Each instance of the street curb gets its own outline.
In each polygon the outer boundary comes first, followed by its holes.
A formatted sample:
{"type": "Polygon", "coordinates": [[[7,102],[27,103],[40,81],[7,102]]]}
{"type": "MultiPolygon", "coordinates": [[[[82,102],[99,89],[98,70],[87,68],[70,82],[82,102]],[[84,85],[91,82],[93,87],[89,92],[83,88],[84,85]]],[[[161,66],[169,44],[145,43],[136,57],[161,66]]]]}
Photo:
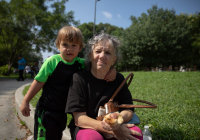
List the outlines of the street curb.
{"type": "MultiPolygon", "coordinates": [[[[27,83],[29,84],[26,84],[18,88],[15,93],[15,108],[17,112],[20,119],[26,123],[26,125],[33,134],[34,130],[34,112],[35,108],[30,104],[30,110],[31,108],[30,116],[28,117],[24,117],[21,112],[20,110],[21,104],[23,100],[24,96],[22,94],[25,87],[31,84],[32,83],[27,83]]],[[[67,128],[63,131],[63,135],[62,140],[71,140],[71,138],[70,133],[68,128],[67,128]]]]}

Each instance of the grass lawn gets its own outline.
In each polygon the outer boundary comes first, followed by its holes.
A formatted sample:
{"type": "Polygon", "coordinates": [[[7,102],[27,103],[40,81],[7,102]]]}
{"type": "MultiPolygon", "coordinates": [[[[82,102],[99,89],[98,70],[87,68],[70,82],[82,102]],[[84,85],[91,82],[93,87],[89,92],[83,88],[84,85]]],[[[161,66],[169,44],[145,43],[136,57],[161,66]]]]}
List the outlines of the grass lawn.
{"type": "MultiPolygon", "coordinates": [[[[135,111],[139,117],[141,122],[139,126],[142,130],[144,126],[148,124],[153,135],[153,139],[158,140],[200,140],[200,111],[198,111],[200,106],[200,72],[133,72],[134,76],[133,80],[129,88],[131,92],[134,99],[139,99],[151,102],[157,105],[159,107],[156,109],[152,109],[136,108],[135,111]]],[[[31,100],[31,103],[35,106],[38,100],[41,95],[41,90],[40,93],[31,100]]],[[[121,72],[126,77],[130,72],[121,72]]],[[[28,89],[29,87],[24,88],[24,96],[28,89]]],[[[69,121],[71,116],[70,115],[68,119],[69,121]]],[[[133,104],[138,104],[137,102],[133,104]]]]}
{"type": "MultiPolygon", "coordinates": [[[[0,75],[0,78],[4,78],[17,79],[19,77],[19,73],[13,73],[8,76],[6,76],[0,75]]],[[[24,79],[27,78],[31,78],[31,74],[27,74],[25,75],[24,73],[23,77],[24,75],[24,79]]]]}

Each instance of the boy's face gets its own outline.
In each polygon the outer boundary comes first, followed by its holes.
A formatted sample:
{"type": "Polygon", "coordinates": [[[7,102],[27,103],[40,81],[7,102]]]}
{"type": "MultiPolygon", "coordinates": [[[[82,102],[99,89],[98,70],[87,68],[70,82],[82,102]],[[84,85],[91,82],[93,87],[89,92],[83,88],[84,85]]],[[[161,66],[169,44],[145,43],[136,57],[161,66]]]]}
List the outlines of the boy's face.
{"type": "Polygon", "coordinates": [[[58,48],[60,52],[60,57],[61,55],[62,59],[68,62],[72,62],[75,57],[77,57],[78,54],[81,50],[80,46],[78,44],[71,42],[63,40],[60,42],[59,48],[58,48]]]}

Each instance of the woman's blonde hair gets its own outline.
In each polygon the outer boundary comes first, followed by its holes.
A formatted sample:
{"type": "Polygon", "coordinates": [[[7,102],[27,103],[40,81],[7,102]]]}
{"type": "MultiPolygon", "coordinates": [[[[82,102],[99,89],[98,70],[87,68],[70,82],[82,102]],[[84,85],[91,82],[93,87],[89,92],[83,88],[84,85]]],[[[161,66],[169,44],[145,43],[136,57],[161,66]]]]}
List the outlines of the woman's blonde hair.
{"type": "Polygon", "coordinates": [[[65,40],[71,42],[73,42],[81,46],[79,47],[82,48],[83,48],[83,39],[81,31],[77,28],[72,26],[64,26],[64,27],[60,29],[58,33],[57,38],[55,41],[57,48],[59,48],[61,41],[61,40],[65,40]]]}

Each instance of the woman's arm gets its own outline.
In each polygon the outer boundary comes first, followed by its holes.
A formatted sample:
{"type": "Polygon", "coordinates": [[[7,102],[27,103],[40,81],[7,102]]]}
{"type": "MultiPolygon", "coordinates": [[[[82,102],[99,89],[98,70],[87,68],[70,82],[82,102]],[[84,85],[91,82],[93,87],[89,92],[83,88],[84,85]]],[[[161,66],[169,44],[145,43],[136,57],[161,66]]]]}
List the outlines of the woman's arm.
{"type": "Polygon", "coordinates": [[[86,113],[87,112],[73,112],[74,119],[75,121],[75,125],[82,128],[87,128],[95,130],[101,133],[106,133],[113,134],[113,132],[112,131],[108,131],[103,128],[101,122],[102,121],[98,121],[94,119],[87,116],[86,113]]]}
{"type": "Polygon", "coordinates": [[[136,139],[133,135],[137,136],[141,136],[143,135],[138,132],[130,129],[129,128],[129,127],[133,127],[135,125],[133,124],[126,124],[126,122],[127,122],[132,118],[133,114],[134,113],[130,110],[124,110],[119,114],[121,114],[124,120],[124,123],[122,124],[118,124],[114,126],[113,127],[109,125],[105,122],[102,123],[102,127],[107,130],[112,132],[112,134],[115,138],[119,139],[123,139],[136,140],[136,139]]]}
{"type": "MultiPolygon", "coordinates": [[[[110,118],[115,119],[120,119],[118,118],[112,118],[116,115],[113,116],[113,114],[117,114],[114,112],[112,115],[112,112],[110,116],[107,116],[106,120],[103,121],[106,123],[102,123],[102,127],[107,130],[109,131],[113,131],[119,129],[121,123],[115,124],[113,127],[110,123],[110,126],[108,122],[111,121],[110,118]]],[[[122,123],[124,123],[124,124],[131,120],[131,119],[133,116],[133,112],[130,110],[124,110],[120,112],[121,117],[123,118],[123,122],[122,123]]]]}
{"type": "Polygon", "coordinates": [[[121,114],[125,124],[127,122],[130,120],[132,119],[130,118],[132,118],[134,113],[132,112],[134,111],[128,110],[124,110],[119,113],[121,114]]]}
{"type": "Polygon", "coordinates": [[[123,124],[121,124],[115,127],[116,128],[111,128],[114,130],[112,131],[114,136],[118,139],[123,139],[136,140],[136,138],[132,135],[138,136],[142,136],[142,134],[136,131],[129,129],[129,127],[133,127],[135,125],[133,124],[126,124],[126,122],[128,122],[133,116],[133,111],[129,110],[124,110],[119,114],[121,114],[124,121],[123,124]]]}

